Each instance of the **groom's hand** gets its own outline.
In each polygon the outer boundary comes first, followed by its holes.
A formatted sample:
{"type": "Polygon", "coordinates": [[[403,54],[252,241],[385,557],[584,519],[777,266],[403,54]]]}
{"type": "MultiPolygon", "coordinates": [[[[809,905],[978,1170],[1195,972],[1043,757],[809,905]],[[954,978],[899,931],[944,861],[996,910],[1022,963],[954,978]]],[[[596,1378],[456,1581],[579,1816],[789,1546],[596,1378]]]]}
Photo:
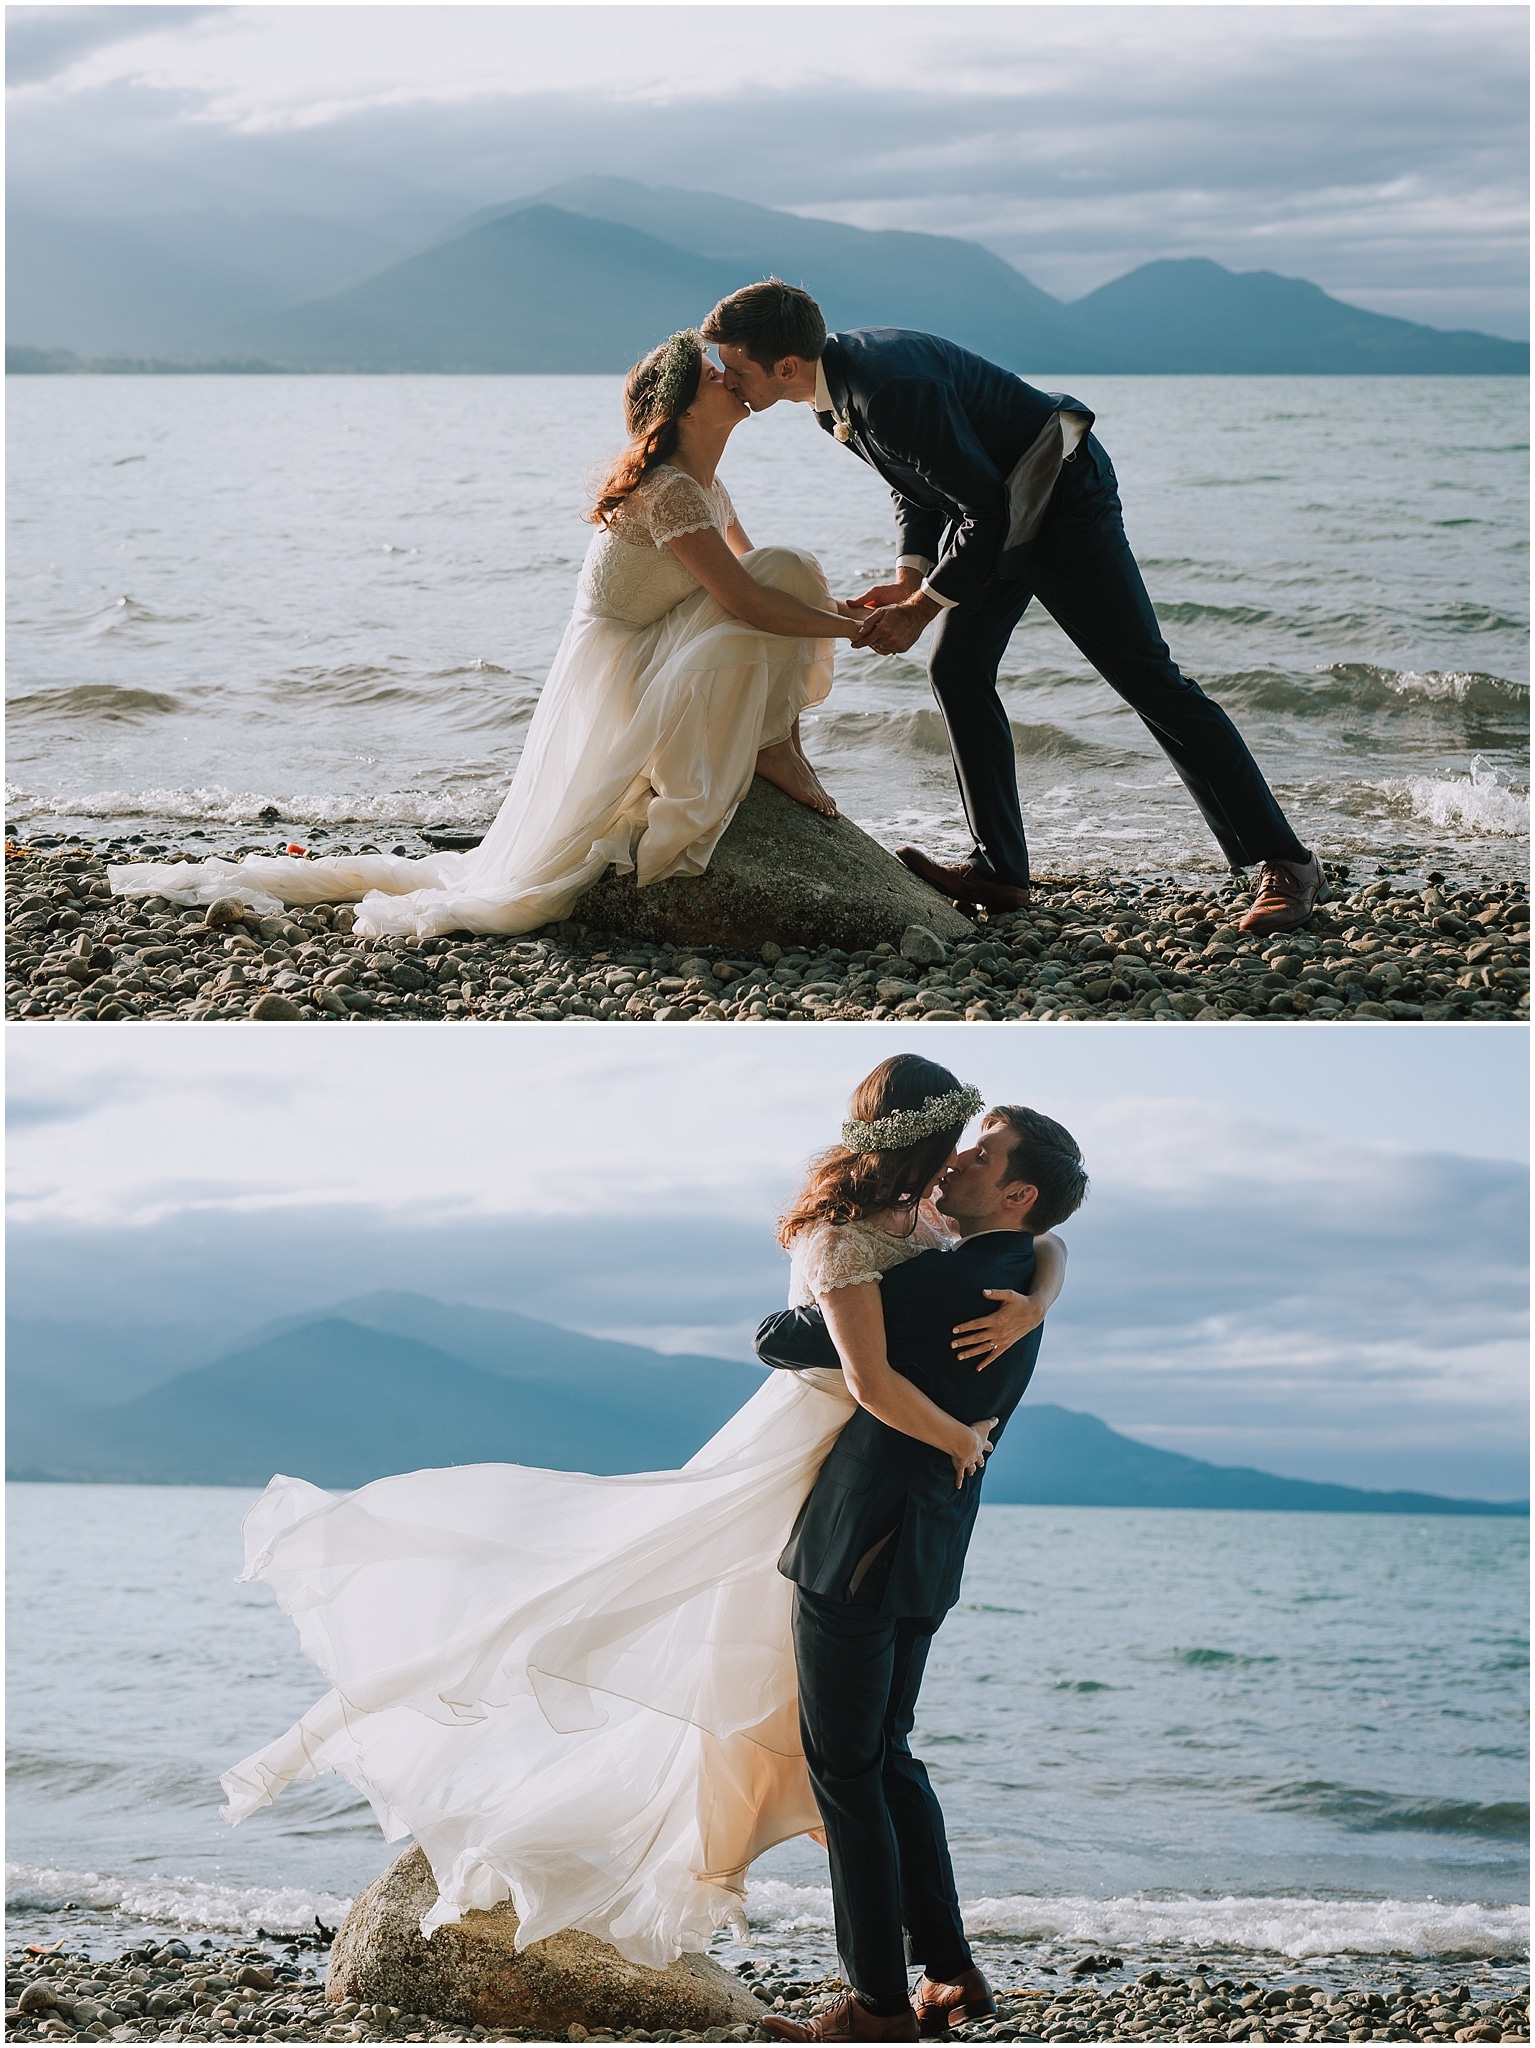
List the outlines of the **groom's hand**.
{"type": "Polygon", "coordinates": [[[866,647],[882,655],[898,654],[907,651],[942,607],[933,599],[919,591],[899,602],[884,605],[870,612],[852,640],[853,647],[866,647]]]}
{"type": "Polygon", "coordinates": [[[922,579],[922,571],[911,565],[898,568],[893,581],[871,587],[851,602],[859,609],[868,610],[899,603],[910,597],[919,590],[922,579]]]}
{"type": "Polygon", "coordinates": [[[903,580],[888,584],[875,585],[851,601],[852,608],[866,611],[900,602],[912,594],[921,580],[913,575],[910,581],[904,580],[906,572],[901,572],[903,580]]]}

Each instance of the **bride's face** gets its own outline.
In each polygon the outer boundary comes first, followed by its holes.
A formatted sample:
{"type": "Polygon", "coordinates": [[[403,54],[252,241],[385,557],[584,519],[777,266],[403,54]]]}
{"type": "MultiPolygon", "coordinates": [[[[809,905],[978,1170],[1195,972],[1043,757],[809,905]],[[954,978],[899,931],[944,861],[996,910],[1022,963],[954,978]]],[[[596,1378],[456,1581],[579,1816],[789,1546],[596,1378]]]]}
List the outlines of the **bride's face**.
{"type": "Polygon", "coordinates": [[[698,391],[689,406],[679,417],[681,421],[706,429],[729,431],[749,415],[750,409],[743,399],[730,389],[723,373],[709,359],[704,358],[698,391]]]}

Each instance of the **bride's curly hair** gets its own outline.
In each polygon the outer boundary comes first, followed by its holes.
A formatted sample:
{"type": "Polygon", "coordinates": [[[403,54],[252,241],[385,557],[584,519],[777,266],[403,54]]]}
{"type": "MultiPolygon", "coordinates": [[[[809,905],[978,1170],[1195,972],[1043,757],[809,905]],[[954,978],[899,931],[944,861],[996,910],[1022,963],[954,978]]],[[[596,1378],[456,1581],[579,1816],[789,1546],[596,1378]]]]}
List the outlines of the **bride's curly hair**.
{"type": "MultiPolygon", "coordinates": [[[[913,1211],[930,1191],[965,1129],[963,1118],[955,1126],[901,1148],[854,1152],[839,1143],[814,1159],[802,1188],[778,1223],[778,1240],[787,1249],[799,1233],[817,1223],[847,1224],[892,1209],[913,1211]]],[[[921,1109],[926,1101],[956,1093],[962,1086],[949,1070],[916,1054],[899,1054],[882,1062],[856,1087],[849,1104],[849,1120],[870,1124],[897,1112],[921,1109]]]]}
{"type": "Polygon", "coordinates": [[[685,329],[651,351],[627,373],[624,390],[626,429],[631,439],[609,468],[585,517],[590,523],[608,527],[621,506],[653,468],[668,460],[678,446],[677,419],[695,399],[703,373],[703,344],[696,332],[685,329]]]}

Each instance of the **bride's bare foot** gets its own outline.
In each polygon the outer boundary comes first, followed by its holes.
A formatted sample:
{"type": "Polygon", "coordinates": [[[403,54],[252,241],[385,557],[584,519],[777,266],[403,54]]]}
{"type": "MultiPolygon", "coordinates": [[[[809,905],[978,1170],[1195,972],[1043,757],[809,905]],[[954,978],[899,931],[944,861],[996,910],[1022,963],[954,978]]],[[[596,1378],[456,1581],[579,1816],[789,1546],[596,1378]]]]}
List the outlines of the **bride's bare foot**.
{"type": "Polygon", "coordinates": [[[792,738],[762,748],[756,757],[755,772],[781,789],[798,802],[828,817],[839,816],[836,804],[820,783],[813,769],[796,747],[792,738]]]}

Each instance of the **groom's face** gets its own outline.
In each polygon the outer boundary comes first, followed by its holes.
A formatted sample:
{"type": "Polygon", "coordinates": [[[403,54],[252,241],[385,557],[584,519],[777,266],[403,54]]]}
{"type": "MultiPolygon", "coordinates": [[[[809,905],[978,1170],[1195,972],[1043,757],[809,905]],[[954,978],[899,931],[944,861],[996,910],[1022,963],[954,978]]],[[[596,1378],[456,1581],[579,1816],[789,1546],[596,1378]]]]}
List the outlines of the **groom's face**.
{"type": "MultiPolygon", "coordinates": [[[[781,365],[765,368],[748,355],[744,348],[737,345],[720,343],[715,347],[727,385],[754,412],[765,410],[785,395],[785,379],[779,375],[781,365]]],[[[789,358],[787,362],[798,368],[797,359],[789,358]]]]}
{"type": "Polygon", "coordinates": [[[941,1181],[934,1203],[940,1212],[962,1228],[1017,1227],[1037,1197],[1035,1188],[1012,1180],[1010,1162],[1012,1134],[1007,1124],[985,1123],[974,1146],[957,1152],[941,1181]]]}

